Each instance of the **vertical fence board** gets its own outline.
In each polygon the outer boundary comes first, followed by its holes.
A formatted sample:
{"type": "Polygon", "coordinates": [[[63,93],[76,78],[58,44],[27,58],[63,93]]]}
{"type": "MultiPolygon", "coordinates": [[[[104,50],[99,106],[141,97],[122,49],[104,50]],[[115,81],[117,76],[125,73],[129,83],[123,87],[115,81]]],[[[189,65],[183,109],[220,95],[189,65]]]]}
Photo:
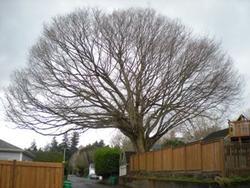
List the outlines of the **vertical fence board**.
{"type": "Polygon", "coordinates": [[[162,156],[163,162],[163,171],[171,171],[172,169],[172,148],[167,148],[163,150],[162,152],[163,158],[162,156]]]}
{"type": "Polygon", "coordinates": [[[139,154],[139,170],[145,171],[146,169],[146,157],[145,153],[141,153],[143,154],[139,154]]]}
{"type": "Polygon", "coordinates": [[[202,169],[201,164],[201,152],[200,143],[194,143],[196,144],[187,145],[186,148],[186,170],[190,171],[197,170],[197,171],[202,169]]]}
{"type": "Polygon", "coordinates": [[[152,166],[154,165],[153,154],[152,152],[147,152],[146,155],[147,167],[147,171],[153,171],[154,167],[152,166]]]}
{"type": "Polygon", "coordinates": [[[135,155],[134,160],[134,165],[135,171],[138,171],[139,169],[139,155],[135,155]]]}
{"type": "Polygon", "coordinates": [[[160,150],[158,151],[153,152],[154,158],[154,171],[161,171],[162,169],[162,151],[160,150]]]}
{"type": "Polygon", "coordinates": [[[131,157],[130,155],[129,164],[129,170],[130,172],[134,171],[134,165],[133,161],[134,155],[132,155],[131,157]]]}
{"type": "Polygon", "coordinates": [[[184,171],[185,169],[185,149],[184,147],[181,147],[173,149],[173,170],[176,171],[184,171]]]}
{"type": "Polygon", "coordinates": [[[221,156],[222,154],[220,148],[221,146],[220,141],[215,141],[217,142],[206,143],[202,145],[202,161],[203,171],[208,172],[214,172],[219,171],[220,173],[222,169],[220,168],[222,167],[221,162],[221,156]]]}

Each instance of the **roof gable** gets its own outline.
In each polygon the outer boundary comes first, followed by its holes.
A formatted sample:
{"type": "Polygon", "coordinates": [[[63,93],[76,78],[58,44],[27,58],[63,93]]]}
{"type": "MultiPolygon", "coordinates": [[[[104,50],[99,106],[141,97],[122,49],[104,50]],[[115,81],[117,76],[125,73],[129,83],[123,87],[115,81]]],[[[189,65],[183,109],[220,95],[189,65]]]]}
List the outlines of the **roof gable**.
{"type": "Polygon", "coordinates": [[[229,134],[229,128],[225,128],[227,129],[218,130],[220,131],[213,132],[207,135],[203,140],[204,141],[208,141],[217,139],[224,138],[229,134]]]}
{"type": "Polygon", "coordinates": [[[11,144],[7,142],[0,139],[0,151],[13,151],[20,152],[18,151],[22,152],[23,150],[22,149],[11,144]]]}
{"type": "Polygon", "coordinates": [[[248,121],[248,118],[242,114],[241,114],[236,121],[248,121]]]}

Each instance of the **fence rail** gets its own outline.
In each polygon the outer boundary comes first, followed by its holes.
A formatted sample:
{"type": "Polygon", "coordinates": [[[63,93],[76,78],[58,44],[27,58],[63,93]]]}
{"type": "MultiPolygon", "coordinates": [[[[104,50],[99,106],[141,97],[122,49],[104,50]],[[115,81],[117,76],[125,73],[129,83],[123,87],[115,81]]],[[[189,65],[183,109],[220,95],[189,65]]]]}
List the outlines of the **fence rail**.
{"type": "Polygon", "coordinates": [[[152,172],[160,172],[164,171],[169,172],[183,172],[190,173],[195,172],[210,173],[214,173],[224,175],[225,170],[224,165],[224,144],[223,140],[218,140],[204,143],[200,142],[196,142],[186,145],[182,147],[174,148],[166,148],[161,150],[143,153],[134,155],[130,157],[130,171],[133,172],[139,171],[152,172]]]}
{"type": "Polygon", "coordinates": [[[0,188],[62,188],[63,181],[63,177],[64,169],[63,164],[59,163],[52,163],[32,162],[10,161],[0,161],[0,188]]]}

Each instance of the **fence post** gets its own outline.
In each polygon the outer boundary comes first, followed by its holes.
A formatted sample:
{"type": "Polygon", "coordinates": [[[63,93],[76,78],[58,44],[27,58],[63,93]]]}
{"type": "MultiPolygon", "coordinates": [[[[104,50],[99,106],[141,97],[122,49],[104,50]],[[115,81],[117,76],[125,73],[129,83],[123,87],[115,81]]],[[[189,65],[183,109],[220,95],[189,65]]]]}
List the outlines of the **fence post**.
{"type": "Polygon", "coordinates": [[[11,188],[15,188],[16,186],[15,187],[16,176],[15,178],[16,174],[16,160],[13,161],[12,170],[12,177],[11,188]]]}
{"type": "Polygon", "coordinates": [[[221,155],[221,174],[224,178],[225,174],[225,157],[224,146],[224,142],[222,138],[220,141],[221,155]]]}
{"type": "Polygon", "coordinates": [[[61,182],[63,188],[64,183],[64,178],[65,174],[64,173],[65,165],[65,161],[63,162],[62,163],[61,169],[62,167],[61,172],[62,184],[61,182]]]}

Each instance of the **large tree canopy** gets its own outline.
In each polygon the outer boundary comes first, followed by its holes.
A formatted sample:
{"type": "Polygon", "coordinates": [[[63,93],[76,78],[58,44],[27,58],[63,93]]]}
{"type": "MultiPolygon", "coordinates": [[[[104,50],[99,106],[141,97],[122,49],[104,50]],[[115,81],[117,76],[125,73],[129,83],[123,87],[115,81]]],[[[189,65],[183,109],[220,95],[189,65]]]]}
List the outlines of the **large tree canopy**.
{"type": "Polygon", "coordinates": [[[222,51],[220,46],[213,40],[203,37],[196,37],[179,22],[158,14],[154,11],[149,9],[133,9],[113,11],[112,13],[105,13],[99,10],[89,10],[83,9],[64,16],[58,16],[45,27],[42,35],[30,52],[28,67],[15,73],[11,84],[6,93],[7,100],[6,107],[7,117],[22,128],[28,128],[43,134],[61,134],[69,130],[82,130],[90,128],[117,128],[131,140],[138,152],[148,151],[154,143],[171,129],[195,117],[203,115],[205,111],[216,110],[221,110],[227,105],[236,99],[239,92],[240,84],[238,76],[234,70],[229,56],[222,51]]]}

